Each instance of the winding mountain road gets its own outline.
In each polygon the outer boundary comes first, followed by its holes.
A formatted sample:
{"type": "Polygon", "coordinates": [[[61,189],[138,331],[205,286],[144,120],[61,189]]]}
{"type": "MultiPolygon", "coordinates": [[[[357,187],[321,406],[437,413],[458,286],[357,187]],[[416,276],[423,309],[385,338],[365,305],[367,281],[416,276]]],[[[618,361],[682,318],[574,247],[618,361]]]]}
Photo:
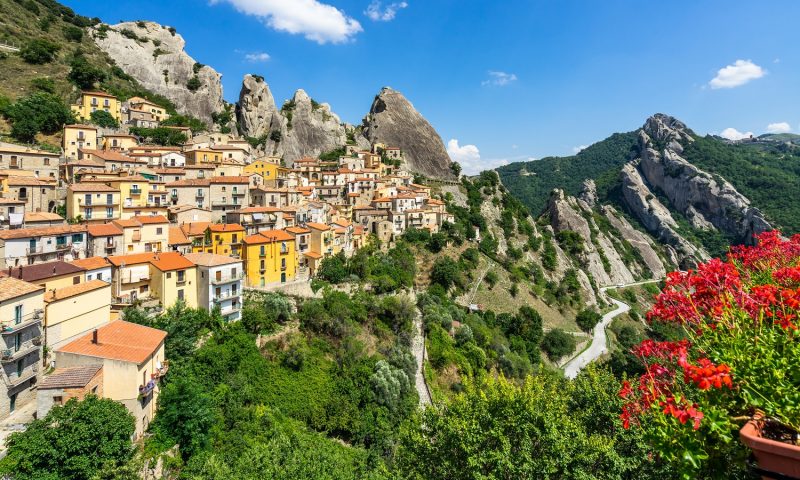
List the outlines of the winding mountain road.
{"type": "Polygon", "coordinates": [[[604,354],[608,352],[608,345],[606,328],[616,317],[629,311],[631,307],[623,302],[607,296],[605,292],[609,289],[614,288],[624,288],[651,283],[661,282],[661,278],[657,280],[650,280],[617,286],[610,286],[601,288],[600,293],[608,298],[617,308],[605,314],[599,323],[594,327],[592,341],[589,347],[564,365],[564,373],[567,378],[574,379],[583,368],[604,354]]]}

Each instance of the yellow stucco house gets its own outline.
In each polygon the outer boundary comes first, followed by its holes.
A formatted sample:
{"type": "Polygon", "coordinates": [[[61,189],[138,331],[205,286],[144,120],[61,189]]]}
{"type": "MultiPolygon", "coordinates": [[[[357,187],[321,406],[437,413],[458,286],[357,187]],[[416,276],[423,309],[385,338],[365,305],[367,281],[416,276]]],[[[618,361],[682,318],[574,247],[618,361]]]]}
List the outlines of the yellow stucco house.
{"type": "Polygon", "coordinates": [[[195,264],[178,252],[169,252],[155,255],[151,262],[151,278],[150,283],[151,297],[157,297],[166,308],[181,300],[190,308],[198,308],[197,291],[197,269],[195,264]]]}
{"type": "Polygon", "coordinates": [[[311,230],[310,243],[310,251],[324,257],[330,256],[334,254],[334,243],[335,233],[329,225],[310,222],[305,225],[306,227],[311,230]]]}
{"type": "Polygon", "coordinates": [[[66,210],[67,218],[76,218],[80,216],[85,222],[107,222],[120,218],[120,192],[118,188],[98,182],[78,183],[69,186],[67,190],[66,203],[66,210]]]}
{"type": "Polygon", "coordinates": [[[49,349],[56,349],[84,334],[110,322],[111,284],[105,281],[95,279],[84,283],[47,291],[44,297],[46,342],[49,349]]]}
{"type": "Polygon", "coordinates": [[[71,106],[71,110],[78,118],[87,119],[91,118],[91,113],[98,110],[103,110],[109,113],[119,122],[121,121],[121,102],[114,96],[104,92],[94,91],[82,91],[79,99],[76,104],[71,106]]]}
{"type": "Polygon", "coordinates": [[[241,255],[241,243],[246,234],[245,228],[241,225],[237,224],[210,224],[203,237],[202,243],[194,244],[192,250],[193,253],[212,253],[220,255],[232,256],[237,257],[241,255]]]}
{"type": "Polygon", "coordinates": [[[259,287],[290,282],[294,280],[297,272],[297,257],[295,249],[295,239],[293,235],[281,230],[268,230],[243,238],[243,261],[248,285],[252,287],[259,287]]]}
{"type": "Polygon", "coordinates": [[[245,175],[253,174],[254,173],[259,175],[263,178],[266,185],[274,187],[277,186],[277,181],[279,178],[283,178],[288,174],[289,170],[288,168],[282,167],[278,163],[274,163],[268,160],[261,159],[255,161],[244,167],[243,171],[245,175]]]}
{"type": "Polygon", "coordinates": [[[84,148],[91,149],[97,149],[97,127],[86,125],[74,124],[76,125],[68,125],[64,126],[62,141],[62,149],[66,158],[75,160],[79,158],[79,150],[84,148]]]}

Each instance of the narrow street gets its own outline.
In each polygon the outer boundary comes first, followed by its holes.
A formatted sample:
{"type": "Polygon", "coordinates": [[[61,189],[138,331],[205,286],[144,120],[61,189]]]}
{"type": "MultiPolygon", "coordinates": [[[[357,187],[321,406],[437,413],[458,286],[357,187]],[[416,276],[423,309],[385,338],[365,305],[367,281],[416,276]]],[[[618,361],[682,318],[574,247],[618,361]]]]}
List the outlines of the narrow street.
{"type": "MultiPolygon", "coordinates": [[[[425,356],[425,351],[424,330],[421,312],[416,308],[416,314],[413,325],[413,336],[411,344],[411,350],[416,362],[415,387],[419,396],[419,405],[421,409],[433,403],[423,375],[423,371],[425,356]]],[[[416,294],[414,293],[412,299],[416,304],[416,294]]]]}

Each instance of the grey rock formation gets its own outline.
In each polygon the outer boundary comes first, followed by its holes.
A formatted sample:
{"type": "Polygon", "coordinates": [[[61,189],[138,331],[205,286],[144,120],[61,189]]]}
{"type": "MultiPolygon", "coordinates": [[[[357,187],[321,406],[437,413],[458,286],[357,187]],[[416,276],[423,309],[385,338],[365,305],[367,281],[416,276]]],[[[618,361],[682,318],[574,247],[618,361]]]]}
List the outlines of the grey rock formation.
{"type": "Polygon", "coordinates": [[[587,203],[565,195],[563,191],[556,189],[551,195],[547,209],[554,232],[572,231],[578,233],[583,241],[583,251],[578,256],[580,267],[594,278],[600,287],[620,283],[632,283],[635,279],[635,275],[623,261],[613,242],[609,236],[611,232],[600,231],[592,217],[592,210],[587,203]]]}
{"type": "Polygon", "coordinates": [[[257,138],[263,135],[269,135],[273,130],[281,131],[283,127],[283,121],[268,85],[262,77],[255,77],[249,74],[244,77],[236,109],[236,116],[239,128],[243,135],[257,138]]]}
{"type": "Polygon", "coordinates": [[[105,38],[98,37],[96,29],[92,31],[92,37],[100,49],[109,55],[120,68],[147,89],[163,96],[173,102],[180,113],[191,115],[209,124],[212,122],[212,114],[223,110],[221,75],[209,66],[201,66],[184,51],[185,43],[183,37],[166,27],[153,22],[124,22],[113,26],[106,32],[105,38]],[[186,85],[196,74],[201,86],[195,91],[191,91],[186,85]]]}
{"type": "MultiPolygon", "coordinates": [[[[602,206],[599,211],[630,245],[637,250],[646,267],[651,273],[653,278],[663,278],[667,272],[667,268],[655,249],[655,246],[650,237],[632,227],[625,217],[621,215],[611,206],[602,206]]],[[[677,266],[677,261],[672,264],[677,266]]]]}
{"type": "Polygon", "coordinates": [[[298,90],[292,100],[293,108],[284,110],[285,130],[278,149],[289,166],[295,160],[308,156],[314,157],[320,154],[344,146],[347,140],[346,128],[337,115],[332,112],[330,106],[326,103],[319,104],[315,102],[302,90],[298,90]]]}
{"type": "Polygon", "coordinates": [[[750,201],[736,190],[729,182],[718,176],[713,176],[691,164],[681,156],[685,146],[693,141],[690,132],[681,122],[664,115],[657,115],[650,118],[639,133],[640,160],[638,168],[646,182],[666,196],[673,208],[684,214],[696,227],[704,229],[716,228],[739,241],[747,243],[751,242],[754,235],[772,228],[758,209],[750,206],[750,201]]]}
{"type": "Polygon", "coordinates": [[[441,138],[434,129],[403,95],[387,87],[376,96],[369,113],[365,118],[363,124],[364,135],[371,143],[382,143],[400,148],[404,151],[407,169],[413,172],[436,178],[453,178],[450,168],[451,161],[441,138]]]}
{"type": "Polygon", "coordinates": [[[598,200],[597,192],[597,188],[594,179],[588,179],[583,182],[582,189],[580,193],[578,198],[586,203],[588,206],[593,208],[596,204],[598,200]]]}
{"type": "Polygon", "coordinates": [[[696,247],[677,232],[678,225],[668,209],[659,201],[645,183],[636,166],[636,162],[630,162],[623,167],[621,172],[622,192],[624,201],[629,210],[635,215],[645,228],[661,242],[671,245],[677,251],[678,261],[682,266],[692,265],[709,257],[703,250],[696,247]]]}

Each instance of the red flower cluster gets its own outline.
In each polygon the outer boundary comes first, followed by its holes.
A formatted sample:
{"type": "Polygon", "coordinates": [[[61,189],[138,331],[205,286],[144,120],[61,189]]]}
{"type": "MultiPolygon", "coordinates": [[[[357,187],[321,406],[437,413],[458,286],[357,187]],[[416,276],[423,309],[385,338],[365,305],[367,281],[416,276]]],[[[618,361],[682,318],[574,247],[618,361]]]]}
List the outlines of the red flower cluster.
{"type": "Polygon", "coordinates": [[[725,387],[732,388],[729,366],[717,365],[705,358],[700,358],[695,365],[688,360],[690,345],[688,341],[672,342],[658,342],[651,340],[646,340],[631,350],[645,364],[646,370],[639,378],[636,391],[628,381],[624,381],[618,396],[628,401],[622,407],[621,417],[625,429],[629,428],[632,422],[638,422],[640,416],[655,405],[659,406],[664,414],[674,416],[682,425],[692,420],[693,429],[698,429],[703,416],[697,404],[689,401],[683,393],[679,379],[683,379],[684,384],[692,383],[702,390],[725,387]]]}
{"type": "MultiPolygon", "coordinates": [[[[698,337],[706,331],[745,325],[760,326],[762,322],[768,322],[790,332],[799,328],[798,314],[800,310],[800,234],[784,240],[777,231],[757,235],[757,245],[733,248],[726,261],[715,259],[699,265],[696,271],[669,273],[665,288],[656,298],[656,303],[647,316],[648,321],[658,320],[690,326],[689,333],[698,337]]],[[[647,340],[630,350],[645,365],[645,372],[634,385],[624,382],[618,395],[627,401],[623,406],[621,417],[626,429],[646,412],[657,405],[663,414],[674,417],[684,424],[691,420],[694,428],[699,428],[703,415],[698,405],[688,399],[689,394],[700,397],[700,392],[715,389],[733,388],[731,367],[724,364],[716,364],[688,341],[674,342],[658,342],[647,340]]]]}

